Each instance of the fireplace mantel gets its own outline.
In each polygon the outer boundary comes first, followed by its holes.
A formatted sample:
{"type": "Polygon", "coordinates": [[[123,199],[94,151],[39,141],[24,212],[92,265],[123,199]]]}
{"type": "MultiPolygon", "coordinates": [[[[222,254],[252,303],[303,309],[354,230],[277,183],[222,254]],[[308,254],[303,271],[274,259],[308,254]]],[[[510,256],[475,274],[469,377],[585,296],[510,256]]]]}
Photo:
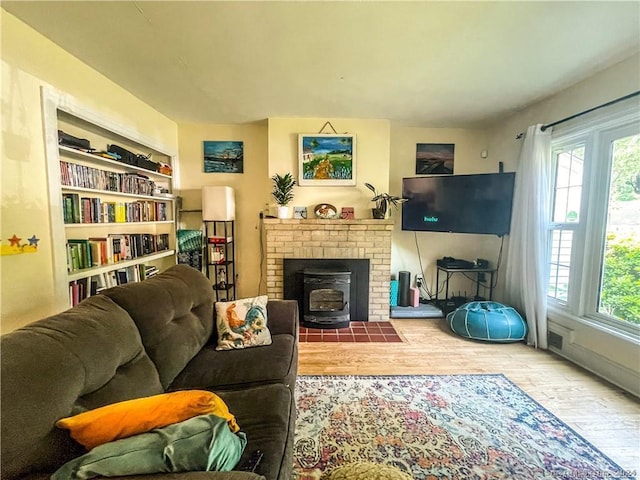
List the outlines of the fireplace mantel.
{"type": "Polygon", "coordinates": [[[369,289],[369,321],[386,321],[389,317],[389,291],[391,256],[391,238],[394,225],[393,220],[361,219],[264,219],[263,227],[265,231],[266,246],[267,294],[270,298],[283,299],[283,258],[341,259],[358,259],[365,258],[370,260],[369,289]]]}
{"type": "Polygon", "coordinates": [[[377,226],[386,225],[394,225],[394,219],[322,219],[318,218],[310,219],[288,219],[266,218],[264,220],[265,227],[267,225],[274,225],[278,224],[285,225],[329,225],[333,226],[344,225],[373,225],[377,226]]]}

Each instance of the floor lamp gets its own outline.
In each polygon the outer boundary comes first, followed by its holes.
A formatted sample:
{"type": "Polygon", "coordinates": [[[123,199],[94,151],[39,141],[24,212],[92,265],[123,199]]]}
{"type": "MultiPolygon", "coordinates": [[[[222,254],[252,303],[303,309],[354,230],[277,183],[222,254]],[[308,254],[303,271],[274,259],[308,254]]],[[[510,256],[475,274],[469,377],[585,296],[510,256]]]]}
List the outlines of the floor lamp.
{"type": "MultiPolygon", "coordinates": [[[[213,279],[216,290],[216,300],[222,300],[218,296],[221,290],[231,294],[231,298],[235,298],[235,290],[228,292],[229,282],[233,285],[235,274],[235,263],[228,263],[235,255],[234,251],[229,252],[228,247],[229,238],[234,236],[234,226],[232,222],[230,233],[228,229],[229,224],[224,223],[222,230],[224,247],[220,248],[216,246],[217,239],[209,239],[210,234],[207,222],[228,222],[235,220],[235,197],[233,188],[228,186],[202,186],[202,217],[205,224],[205,233],[207,244],[207,276],[209,276],[210,265],[228,260],[225,267],[216,266],[213,279]],[[232,269],[231,273],[227,271],[227,267],[232,269]]],[[[218,235],[217,224],[213,223],[213,236],[218,235]]]]}
{"type": "Polygon", "coordinates": [[[202,217],[203,221],[230,221],[235,220],[235,201],[234,188],[227,186],[202,186],[202,217]]]}

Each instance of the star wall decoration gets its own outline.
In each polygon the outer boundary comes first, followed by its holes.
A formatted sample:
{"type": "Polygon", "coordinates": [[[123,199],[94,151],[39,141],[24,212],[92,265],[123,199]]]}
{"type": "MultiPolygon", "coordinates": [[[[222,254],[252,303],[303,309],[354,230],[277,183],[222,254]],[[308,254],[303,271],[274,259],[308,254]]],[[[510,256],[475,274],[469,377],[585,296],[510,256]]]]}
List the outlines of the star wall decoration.
{"type": "Polygon", "coordinates": [[[7,239],[10,241],[10,246],[14,246],[19,247],[20,245],[20,240],[21,242],[22,238],[16,236],[16,234],[14,234],[11,238],[7,239]]]}
{"type": "Polygon", "coordinates": [[[9,241],[8,245],[5,240],[0,240],[0,256],[16,255],[30,253],[38,253],[38,244],[41,240],[35,233],[24,242],[26,243],[20,243],[23,241],[23,237],[18,237],[18,235],[14,233],[12,237],[5,239],[9,241]]]}

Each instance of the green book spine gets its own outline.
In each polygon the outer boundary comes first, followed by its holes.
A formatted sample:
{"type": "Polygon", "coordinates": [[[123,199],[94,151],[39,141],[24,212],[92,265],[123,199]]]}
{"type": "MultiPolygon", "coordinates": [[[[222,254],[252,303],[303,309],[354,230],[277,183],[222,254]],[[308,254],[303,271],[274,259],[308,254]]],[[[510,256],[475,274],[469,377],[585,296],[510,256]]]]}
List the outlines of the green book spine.
{"type": "Polygon", "coordinates": [[[80,201],[79,195],[77,194],[71,194],[72,201],[73,223],[81,223],[80,201]]]}

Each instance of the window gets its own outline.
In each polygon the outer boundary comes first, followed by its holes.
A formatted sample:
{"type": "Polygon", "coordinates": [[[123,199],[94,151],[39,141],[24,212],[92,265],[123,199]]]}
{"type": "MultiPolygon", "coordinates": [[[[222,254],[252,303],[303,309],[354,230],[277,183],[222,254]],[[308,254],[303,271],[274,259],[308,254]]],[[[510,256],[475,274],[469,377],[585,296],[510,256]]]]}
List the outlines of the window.
{"type": "Polygon", "coordinates": [[[551,223],[551,233],[550,282],[548,294],[554,298],[566,302],[568,297],[569,275],[571,267],[571,257],[574,233],[579,223],[580,206],[582,190],[584,157],[585,147],[583,142],[560,150],[554,155],[555,173],[553,208],[551,223]]]}
{"type": "Polygon", "coordinates": [[[552,140],[553,182],[551,208],[549,215],[549,275],[548,294],[550,307],[625,332],[640,336],[640,121],[637,106],[633,105],[568,128],[554,131],[552,140]]]}
{"type": "Polygon", "coordinates": [[[608,205],[605,229],[605,238],[598,304],[598,312],[618,319],[640,324],[640,135],[636,134],[615,139],[612,143],[610,178],[608,198],[608,205]]]}

